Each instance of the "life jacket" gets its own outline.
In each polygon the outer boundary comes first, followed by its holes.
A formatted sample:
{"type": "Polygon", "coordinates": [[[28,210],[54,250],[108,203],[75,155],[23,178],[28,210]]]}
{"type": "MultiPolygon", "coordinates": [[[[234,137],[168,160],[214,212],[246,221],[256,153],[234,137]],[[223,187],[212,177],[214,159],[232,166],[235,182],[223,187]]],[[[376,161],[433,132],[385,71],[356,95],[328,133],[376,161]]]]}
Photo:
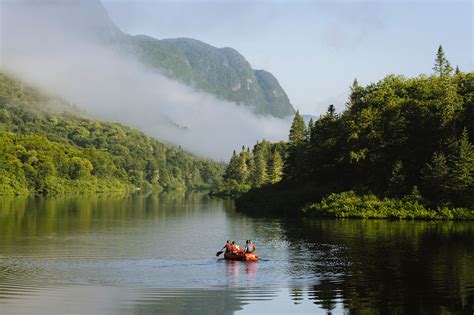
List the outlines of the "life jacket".
{"type": "Polygon", "coordinates": [[[226,243],[226,252],[229,253],[231,252],[231,244],[230,243],[226,243]]]}
{"type": "Polygon", "coordinates": [[[254,252],[255,250],[255,246],[252,244],[250,244],[251,248],[251,251],[249,252],[254,252]]]}
{"type": "Polygon", "coordinates": [[[233,244],[235,245],[232,245],[231,249],[232,247],[232,252],[235,253],[237,253],[238,249],[237,245],[233,244]]]}

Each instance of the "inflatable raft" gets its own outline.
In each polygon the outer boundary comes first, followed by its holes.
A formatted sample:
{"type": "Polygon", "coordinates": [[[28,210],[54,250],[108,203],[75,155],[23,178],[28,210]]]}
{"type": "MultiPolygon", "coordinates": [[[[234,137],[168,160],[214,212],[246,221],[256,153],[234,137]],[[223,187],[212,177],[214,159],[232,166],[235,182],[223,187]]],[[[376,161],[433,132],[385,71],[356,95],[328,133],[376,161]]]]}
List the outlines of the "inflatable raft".
{"type": "Polygon", "coordinates": [[[256,254],[252,253],[245,253],[244,255],[243,251],[239,251],[239,253],[237,254],[228,253],[224,253],[224,258],[230,260],[253,261],[258,261],[259,257],[256,254]]]}

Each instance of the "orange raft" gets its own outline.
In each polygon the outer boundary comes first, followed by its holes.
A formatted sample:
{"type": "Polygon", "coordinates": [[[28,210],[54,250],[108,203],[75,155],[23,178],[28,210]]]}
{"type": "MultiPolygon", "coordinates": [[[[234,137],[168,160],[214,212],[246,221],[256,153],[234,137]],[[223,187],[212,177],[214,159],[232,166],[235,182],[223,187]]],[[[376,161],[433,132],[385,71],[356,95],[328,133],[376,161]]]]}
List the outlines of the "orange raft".
{"type": "Polygon", "coordinates": [[[233,260],[252,261],[258,261],[259,259],[259,258],[256,254],[252,253],[245,253],[241,250],[237,253],[239,254],[228,253],[224,253],[224,258],[229,260],[233,260]]]}

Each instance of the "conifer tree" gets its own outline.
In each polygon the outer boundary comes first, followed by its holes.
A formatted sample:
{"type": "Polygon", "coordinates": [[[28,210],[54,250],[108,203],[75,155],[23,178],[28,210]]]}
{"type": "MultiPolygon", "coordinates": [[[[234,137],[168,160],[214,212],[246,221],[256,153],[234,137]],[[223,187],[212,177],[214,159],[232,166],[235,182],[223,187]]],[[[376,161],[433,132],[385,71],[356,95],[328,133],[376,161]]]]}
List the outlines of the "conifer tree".
{"type": "Polygon", "coordinates": [[[242,147],[242,150],[239,156],[238,182],[242,184],[244,184],[248,182],[249,177],[250,173],[248,167],[247,161],[251,158],[247,152],[245,151],[245,147],[242,147]]]}
{"type": "Polygon", "coordinates": [[[270,182],[274,184],[280,181],[281,181],[283,174],[283,161],[281,157],[281,156],[277,150],[276,149],[273,153],[269,168],[269,178],[270,182]]]}
{"type": "Polygon", "coordinates": [[[450,75],[452,71],[452,67],[451,67],[450,63],[445,56],[444,51],[441,45],[440,45],[437,52],[435,62],[433,69],[437,75],[438,74],[441,77],[445,77],[450,75]]]}
{"type": "Polygon", "coordinates": [[[403,166],[402,162],[399,160],[393,165],[392,170],[392,174],[390,178],[389,179],[389,185],[388,190],[389,194],[393,197],[402,197],[406,192],[406,178],[403,172],[403,166]]]}
{"type": "Polygon", "coordinates": [[[465,128],[463,131],[461,138],[458,142],[457,156],[455,156],[452,169],[450,173],[450,181],[449,185],[458,202],[463,203],[470,197],[469,199],[474,198],[474,146],[469,141],[467,129],[465,128]]]}
{"type": "Polygon", "coordinates": [[[290,129],[289,140],[288,155],[285,162],[285,168],[284,172],[287,179],[297,178],[301,172],[303,168],[304,164],[304,154],[305,150],[304,145],[307,139],[307,132],[305,122],[297,110],[290,129]]]}
{"type": "Polygon", "coordinates": [[[443,153],[435,152],[432,157],[431,161],[428,163],[426,165],[422,171],[422,180],[425,193],[423,195],[436,202],[439,202],[445,200],[447,191],[448,178],[449,170],[446,159],[445,155],[443,153]]]}
{"type": "Polygon", "coordinates": [[[312,131],[314,128],[315,124],[313,118],[311,118],[308,124],[308,126],[306,130],[306,136],[308,143],[311,139],[311,135],[312,131]]]}
{"type": "Polygon", "coordinates": [[[267,175],[267,167],[265,159],[263,150],[257,150],[255,154],[255,169],[253,173],[253,184],[257,187],[259,187],[264,184],[267,183],[268,178],[267,175]]]}
{"type": "Polygon", "coordinates": [[[459,75],[461,72],[458,65],[457,67],[456,65],[455,71],[455,75],[459,75]]]}
{"type": "Polygon", "coordinates": [[[305,142],[306,136],[306,128],[304,120],[300,114],[299,115],[299,111],[297,111],[295,115],[290,129],[289,138],[289,142],[290,146],[297,146],[305,142]]]}

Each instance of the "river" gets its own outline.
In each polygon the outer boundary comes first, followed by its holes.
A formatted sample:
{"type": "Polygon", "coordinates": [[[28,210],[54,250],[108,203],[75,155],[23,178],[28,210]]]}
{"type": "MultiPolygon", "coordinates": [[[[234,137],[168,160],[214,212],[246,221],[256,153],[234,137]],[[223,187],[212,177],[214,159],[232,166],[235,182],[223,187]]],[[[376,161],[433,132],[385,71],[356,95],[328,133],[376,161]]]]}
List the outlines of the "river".
{"type": "Polygon", "coordinates": [[[360,220],[295,220],[271,218],[253,218],[235,211],[232,201],[210,198],[204,193],[186,193],[172,192],[149,197],[0,198],[0,314],[104,314],[191,313],[195,314],[332,313],[352,312],[369,313],[417,313],[438,314],[447,312],[473,314],[474,310],[474,222],[447,222],[360,220]],[[214,256],[228,238],[242,243],[246,239],[252,239],[261,258],[259,262],[227,261],[214,256]]]}

